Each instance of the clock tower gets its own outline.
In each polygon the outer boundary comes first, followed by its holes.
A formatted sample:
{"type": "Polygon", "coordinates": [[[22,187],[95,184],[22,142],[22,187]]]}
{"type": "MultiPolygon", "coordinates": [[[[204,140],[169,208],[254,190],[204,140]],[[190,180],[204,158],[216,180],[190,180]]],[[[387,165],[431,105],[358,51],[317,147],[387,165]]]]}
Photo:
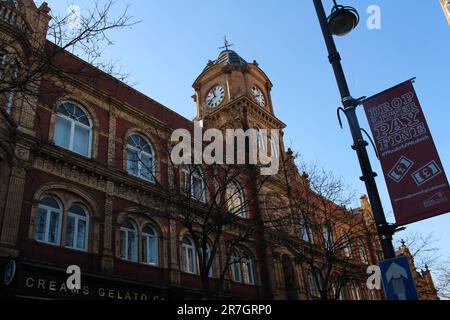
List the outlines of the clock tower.
{"type": "MultiPolygon", "coordinates": [[[[271,95],[272,83],[256,61],[249,63],[234,51],[229,49],[228,43],[226,42],[225,50],[220,53],[217,59],[209,61],[206,67],[194,82],[195,95],[193,97],[196,103],[197,113],[195,120],[202,120],[205,128],[229,129],[236,128],[249,129],[247,128],[276,129],[283,130],[286,126],[275,115],[271,95]]],[[[282,140],[280,146],[283,151],[282,140]]]]}

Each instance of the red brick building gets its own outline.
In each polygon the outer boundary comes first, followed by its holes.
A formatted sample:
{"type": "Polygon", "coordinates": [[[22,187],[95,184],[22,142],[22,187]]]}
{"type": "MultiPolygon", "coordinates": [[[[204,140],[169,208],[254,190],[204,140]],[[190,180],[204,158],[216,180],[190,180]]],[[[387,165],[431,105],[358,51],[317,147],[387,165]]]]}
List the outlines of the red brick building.
{"type": "MultiPolygon", "coordinates": [[[[169,163],[165,148],[173,130],[181,128],[192,130],[193,122],[65,51],[55,56],[55,64],[74,71],[60,76],[42,74],[33,93],[6,94],[0,113],[0,269],[6,280],[0,286],[0,296],[59,299],[114,299],[131,300],[200,298],[202,294],[195,248],[185,228],[173,219],[156,214],[161,195],[154,181],[166,185],[170,184],[169,163]],[[69,291],[66,286],[66,267],[76,265],[82,269],[83,285],[80,291],[69,291]],[[135,157],[149,165],[143,167],[129,160],[135,157]],[[154,210],[141,211],[141,203],[154,210]]],[[[227,50],[220,53],[218,59],[209,62],[194,84],[198,120],[203,120],[206,126],[220,128],[235,126],[284,129],[285,125],[276,117],[271,97],[272,83],[256,62],[248,63],[233,51],[227,50]]],[[[244,263],[229,269],[221,297],[243,299],[313,299],[311,284],[301,262],[294,260],[287,250],[267,247],[258,241],[251,241],[235,254],[245,257],[244,263]]],[[[38,9],[32,0],[0,1],[0,62],[6,66],[11,50],[33,51],[35,44],[25,41],[28,34],[41,35],[42,52],[32,54],[48,54],[55,46],[45,39],[49,8],[45,3],[38,9]],[[17,47],[12,50],[7,39],[15,39],[17,47]]],[[[364,282],[344,292],[343,299],[374,299],[380,295],[367,292],[364,282]]],[[[223,247],[213,263],[210,277],[213,284],[226,264],[223,247]]],[[[367,256],[371,257],[362,267],[377,260],[376,248],[366,245],[367,256]]],[[[279,156],[284,159],[288,156],[281,141],[279,156]]],[[[363,211],[370,217],[367,199],[363,200],[363,211]]],[[[255,219],[262,214],[256,209],[247,219],[255,219]]],[[[247,190],[241,190],[241,197],[247,196],[247,190]]]]}

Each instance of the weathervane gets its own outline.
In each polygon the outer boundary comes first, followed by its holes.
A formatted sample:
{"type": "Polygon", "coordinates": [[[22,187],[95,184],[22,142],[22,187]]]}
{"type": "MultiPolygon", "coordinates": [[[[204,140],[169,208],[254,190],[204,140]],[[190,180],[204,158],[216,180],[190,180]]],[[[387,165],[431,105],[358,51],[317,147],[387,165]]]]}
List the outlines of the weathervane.
{"type": "Polygon", "coordinates": [[[234,46],[234,44],[230,44],[228,41],[226,36],[224,36],[224,46],[219,48],[220,49],[226,49],[224,50],[228,51],[230,47],[234,46]]]}

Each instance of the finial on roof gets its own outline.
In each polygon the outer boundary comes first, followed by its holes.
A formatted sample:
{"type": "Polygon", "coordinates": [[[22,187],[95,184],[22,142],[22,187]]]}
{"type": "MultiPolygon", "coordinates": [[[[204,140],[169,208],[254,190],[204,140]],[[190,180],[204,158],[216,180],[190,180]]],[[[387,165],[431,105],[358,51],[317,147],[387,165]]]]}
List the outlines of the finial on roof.
{"type": "Polygon", "coordinates": [[[406,245],[406,243],[404,239],[401,239],[402,248],[403,247],[407,246],[406,245]]]}
{"type": "Polygon", "coordinates": [[[228,51],[230,47],[234,46],[234,44],[230,44],[227,39],[226,34],[224,37],[224,46],[219,48],[220,49],[226,49],[224,50],[228,51]]]}

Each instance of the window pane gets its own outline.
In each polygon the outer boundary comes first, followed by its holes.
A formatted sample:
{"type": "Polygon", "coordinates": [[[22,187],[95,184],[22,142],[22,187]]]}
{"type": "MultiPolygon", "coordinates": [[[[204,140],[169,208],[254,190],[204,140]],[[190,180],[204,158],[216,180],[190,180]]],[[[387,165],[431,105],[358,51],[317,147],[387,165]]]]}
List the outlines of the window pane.
{"type": "Polygon", "coordinates": [[[57,244],[58,243],[59,229],[59,222],[60,214],[57,212],[52,211],[50,217],[50,222],[48,240],[49,243],[57,244]]]}
{"type": "Polygon", "coordinates": [[[84,128],[80,126],[76,125],[75,126],[74,138],[73,145],[73,151],[85,156],[89,156],[90,138],[90,129],[84,128]]]}
{"type": "Polygon", "coordinates": [[[131,230],[135,230],[134,226],[129,220],[125,220],[121,223],[121,227],[126,228],[131,230]]]}
{"type": "Polygon", "coordinates": [[[7,103],[6,108],[7,113],[11,113],[13,107],[14,97],[14,92],[10,92],[8,95],[7,99],[7,103]]]}
{"type": "Polygon", "coordinates": [[[74,115],[73,119],[87,126],[90,126],[90,122],[88,117],[87,116],[85,112],[78,107],[75,106],[74,115]]]}
{"type": "Polygon", "coordinates": [[[56,120],[55,131],[55,142],[57,145],[67,149],[71,148],[70,147],[71,124],[71,122],[65,119],[59,117],[58,116],[56,120]]]}
{"type": "Polygon", "coordinates": [[[83,217],[86,217],[86,213],[84,209],[81,207],[77,205],[72,207],[69,210],[70,213],[83,217]]]}
{"type": "Polygon", "coordinates": [[[129,173],[136,176],[138,175],[138,155],[137,151],[128,149],[127,165],[127,169],[128,173],[129,173]]]}
{"type": "Polygon", "coordinates": [[[60,209],[60,207],[58,203],[54,198],[50,197],[45,197],[40,201],[40,205],[44,205],[52,208],[59,209],[60,209]]]}
{"type": "Polygon", "coordinates": [[[141,154],[141,159],[140,157],[141,165],[141,171],[140,176],[145,179],[148,180],[153,180],[152,171],[153,173],[153,163],[151,157],[147,155],[143,154],[141,154]]]}
{"type": "Polygon", "coordinates": [[[149,263],[148,248],[148,243],[147,236],[143,236],[142,239],[142,261],[145,263],[149,263]]]}
{"type": "Polygon", "coordinates": [[[157,265],[158,262],[157,257],[158,248],[157,247],[157,239],[154,237],[148,237],[148,254],[149,260],[148,262],[154,265],[157,265]]]}
{"type": "Polygon", "coordinates": [[[82,250],[86,250],[86,242],[87,228],[87,224],[85,220],[80,219],[78,220],[77,239],[77,248],[82,250]]]}
{"type": "Polygon", "coordinates": [[[186,248],[183,244],[182,249],[182,262],[183,270],[186,271],[187,271],[187,255],[186,248]]]}
{"type": "Polygon", "coordinates": [[[45,234],[47,215],[47,210],[40,208],[39,207],[38,212],[36,224],[36,234],[35,236],[36,240],[40,241],[44,241],[45,239],[45,234]]]}
{"type": "Polygon", "coordinates": [[[240,265],[240,260],[239,256],[235,253],[233,253],[232,258],[232,268],[234,281],[238,282],[242,282],[241,272],[240,265]]]}
{"type": "Polygon", "coordinates": [[[155,236],[156,235],[154,231],[151,227],[147,225],[147,226],[144,227],[142,232],[146,234],[151,236],[155,236]]]}
{"type": "Polygon", "coordinates": [[[193,177],[193,188],[194,198],[201,201],[205,200],[203,195],[204,193],[202,180],[199,178],[193,177]]]}
{"type": "Polygon", "coordinates": [[[127,235],[126,231],[122,230],[120,232],[120,257],[124,259],[127,259],[127,235]]]}
{"type": "Polygon", "coordinates": [[[246,262],[247,267],[248,277],[248,284],[252,284],[253,285],[255,283],[254,278],[253,262],[251,258],[247,258],[247,264],[246,262]]]}
{"type": "Polygon", "coordinates": [[[132,261],[136,261],[137,259],[137,249],[136,236],[135,232],[129,231],[128,232],[128,260],[132,261]]]}
{"type": "Polygon", "coordinates": [[[65,238],[65,246],[72,248],[74,247],[75,227],[75,218],[72,216],[68,216],[67,223],[66,233],[65,238]]]}

